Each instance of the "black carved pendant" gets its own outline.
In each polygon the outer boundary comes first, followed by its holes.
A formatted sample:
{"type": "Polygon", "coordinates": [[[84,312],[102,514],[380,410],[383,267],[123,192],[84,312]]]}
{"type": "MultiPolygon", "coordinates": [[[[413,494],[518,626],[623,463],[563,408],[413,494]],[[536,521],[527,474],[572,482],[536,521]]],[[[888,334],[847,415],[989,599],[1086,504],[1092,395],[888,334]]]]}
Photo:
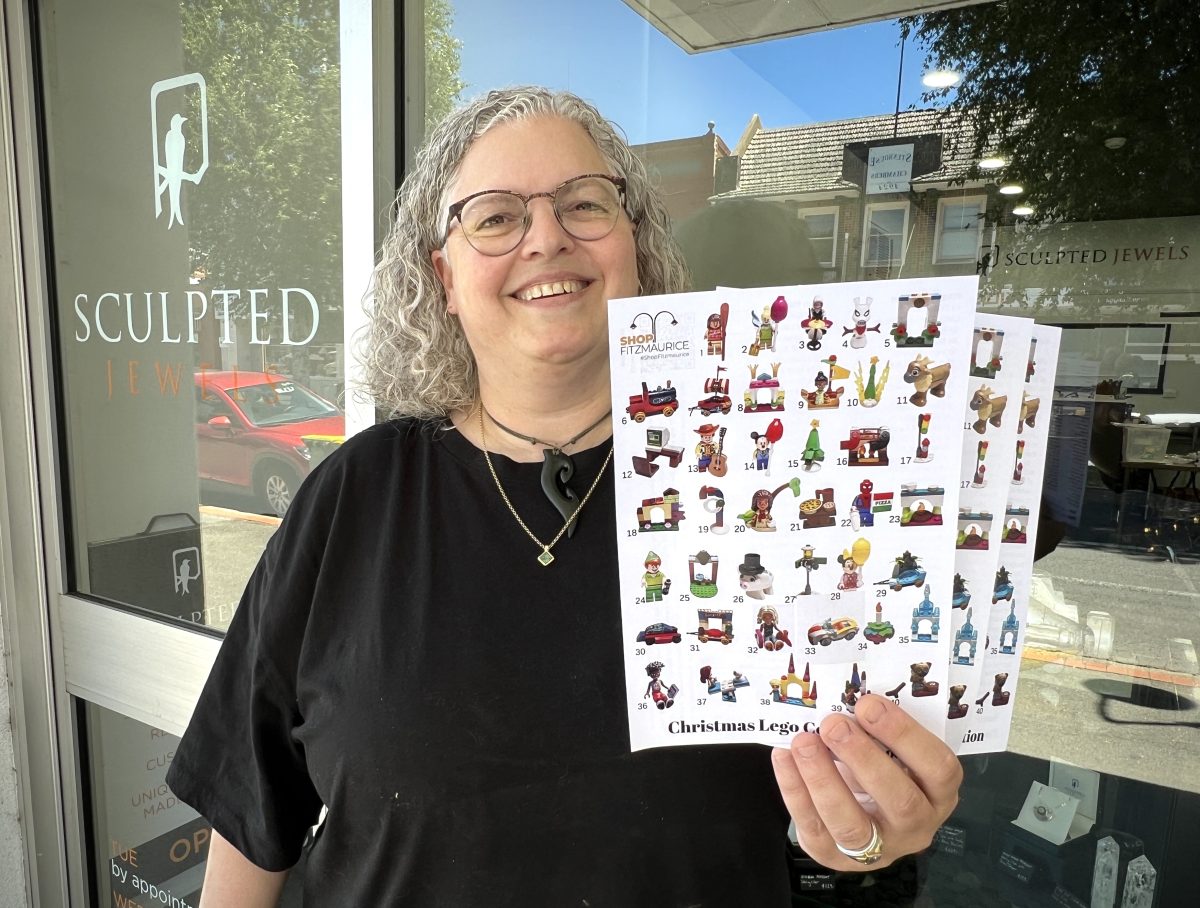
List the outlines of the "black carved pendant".
{"type": "MultiPolygon", "coordinates": [[[[541,473],[541,483],[543,491],[547,498],[563,518],[564,522],[570,519],[579,506],[579,498],[567,484],[574,474],[574,466],[571,458],[558,450],[546,448],[541,473]]],[[[572,537],[578,521],[572,521],[567,531],[568,538],[572,537]]]]}

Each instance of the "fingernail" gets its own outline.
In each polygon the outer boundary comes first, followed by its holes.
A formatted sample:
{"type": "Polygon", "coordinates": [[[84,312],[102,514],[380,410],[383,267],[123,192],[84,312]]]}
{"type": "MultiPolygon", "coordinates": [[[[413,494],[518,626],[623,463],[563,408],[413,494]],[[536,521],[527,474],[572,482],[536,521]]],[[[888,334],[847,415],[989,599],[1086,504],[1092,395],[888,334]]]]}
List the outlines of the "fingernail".
{"type": "Polygon", "coordinates": [[[792,747],[794,751],[803,757],[811,757],[815,755],[821,746],[819,738],[813,734],[802,733],[804,734],[797,735],[793,742],[792,747]]]}
{"type": "Polygon", "coordinates": [[[849,721],[840,717],[838,717],[827,723],[822,733],[825,737],[833,741],[838,742],[844,741],[848,739],[852,733],[849,721]]]}
{"type": "Polygon", "coordinates": [[[867,696],[860,700],[856,707],[855,714],[860,720],[870,723],[880,720],[883,716],[885,711],[885,707],[879,699],[867,696]]]}

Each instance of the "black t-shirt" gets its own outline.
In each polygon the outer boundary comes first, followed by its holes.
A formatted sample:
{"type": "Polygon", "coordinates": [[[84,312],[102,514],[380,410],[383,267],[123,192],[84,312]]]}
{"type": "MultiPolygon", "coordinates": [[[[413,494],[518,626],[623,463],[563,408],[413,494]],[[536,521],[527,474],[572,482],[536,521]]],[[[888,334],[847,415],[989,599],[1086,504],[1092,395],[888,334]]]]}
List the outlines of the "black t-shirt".
{"type": "MultiPolygon", "coordinates": [[[[252,861],[269,870],[291,867],[323,803],[329,810],[306,861],[305,904],[369,906],[780,906],[789,904],[784,812],[765,747],[732,745],[629,751],[620,619],[611,466],[583,513],[573,538],[561,540],[549,568],[501,501],[480,452],[452,428],[399,420],[361,432],[313,472],[270,542],[251,579],[168,776],[170,786],[252,861]]],[[[562,520],[540,491],[540,466],[494,457],[497,470],[515,507],[540,539],[552,539],[562,520]]],[[[582,495],[604,462],[608,444],[576,455],[573,487],[582,495]]]]}

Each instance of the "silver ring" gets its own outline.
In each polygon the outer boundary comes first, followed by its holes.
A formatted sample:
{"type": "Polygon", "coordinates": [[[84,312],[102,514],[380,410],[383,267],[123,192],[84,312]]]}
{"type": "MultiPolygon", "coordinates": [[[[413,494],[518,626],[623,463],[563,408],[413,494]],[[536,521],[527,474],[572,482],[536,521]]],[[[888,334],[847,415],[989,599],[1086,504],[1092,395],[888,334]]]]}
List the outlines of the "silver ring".
{"type": "Polygon", "coordinates": [[[861,864],[868,865],[873,864],[881,859],[884,846],[882,837],[873,819],[871,822],[872,834],[870,841],[861,849],[848,849],[835,841],[835,845],[842,854],[861,864]]]}

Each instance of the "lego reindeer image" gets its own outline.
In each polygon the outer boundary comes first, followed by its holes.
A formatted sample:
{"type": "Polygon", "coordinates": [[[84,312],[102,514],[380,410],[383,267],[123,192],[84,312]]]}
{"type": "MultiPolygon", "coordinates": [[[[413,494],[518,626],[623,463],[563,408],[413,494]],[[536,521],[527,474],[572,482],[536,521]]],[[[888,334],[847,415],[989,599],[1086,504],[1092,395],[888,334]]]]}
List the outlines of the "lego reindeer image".
{"type": "Polygon", "coordinates": [[[926,406],[928,393],[938,397],[943,397],[946,392],[946,385],[952,368],[949,363],[934,366],[931,359],[919,354],[909,364],[903,376],[904,382],[914,385],[914,391],[909,397],[909,402],[918,407],[926,406]]]}

